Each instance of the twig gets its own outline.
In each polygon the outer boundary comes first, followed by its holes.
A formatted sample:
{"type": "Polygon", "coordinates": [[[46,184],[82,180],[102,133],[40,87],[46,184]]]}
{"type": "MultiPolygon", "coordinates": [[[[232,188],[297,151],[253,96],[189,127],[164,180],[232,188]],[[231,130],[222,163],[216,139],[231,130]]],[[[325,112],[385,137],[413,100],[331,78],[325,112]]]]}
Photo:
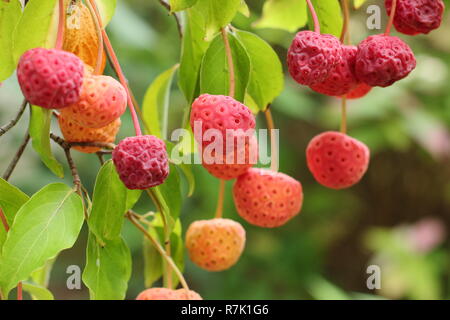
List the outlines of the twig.
{"type": "Polygon", "coordinates": [[[50,138],[57,143],[64,149],[69,148],[69,149],[73,147],[94,147],[106,149],[107,150],[104,150],[98,151],[107,154],[111,152],[109,151],[115,149],[115,145],[111,143],[99,142],[68,142],[66,141],[62,138],[52,133],[50,133],[50,138]]]}
{"type": "Polygon", "coordinates": [[[3,175],[3,180],[8,180],[10,177],[21,157],[23,153],[29,142],[30,138],[28,131],[27,131],[26,135],[17,152],[3,175]]]}
{"type": "Polygon", "coordinates": [[[25,110],[28,103],[29,102],[25,99],[24,99],[18,112],[15,118],[9,122],[9,123],[1,127],[0,128],[0,137],[4,134],[9,130],[15,126],[22,116],[25,110]]]}
{"type": "Polygon", "coordinates": [[[173,12],[171,12],[171,9],[170,4],[163,0],[159,0],[160,4],[169,11],[169,15],[171,15],[175,18],[179,35],[181,39],[183,36],[183,30],[181,22],[179,17],[177,13],[173,12]]]}

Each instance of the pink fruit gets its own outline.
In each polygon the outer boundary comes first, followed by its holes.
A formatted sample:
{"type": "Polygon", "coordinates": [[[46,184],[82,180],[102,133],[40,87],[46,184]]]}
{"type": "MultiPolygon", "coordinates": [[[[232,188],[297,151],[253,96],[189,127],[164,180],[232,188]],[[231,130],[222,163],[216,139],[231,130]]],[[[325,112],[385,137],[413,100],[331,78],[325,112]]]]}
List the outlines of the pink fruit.
{"type": "Polygon", "coordinates": [[[118,118],[125,112],[127,104],[127,96],[125,88],[119,82],[113,78],[108,76],[101,76],[91,75],[85,77],[82,88],[79,101],[61,111],[63,116],[72,120],[84,127],[97,128],[104,127],[118,118]]]}
{"type": "Polygon", "coordinates": [[[84,68],[82,61],[74,54],[60,50],[54,49],[35,48],[27,51],[20,58],[17,70],[18,79],[22,92],[29,103],[48,109],[56,109],[66,107],[77,102],[79,98],[82,85],[84,68]]]}
{"type": "Polygon", "coordinates": [[[151,288],[143,291],[137,296],[136,300],[202,300],[200,295],[194,291],[189,290],[187,294],[185,289],[180,289],[176,290],[165,288],[151,288]]]}
{"type": "Polygon", "coordinates": [[[349,92],[346,94],[346,98],[349,99],[358,99],[363,97],[369,93],[372,89],[372,87],[364,83],[359,83],[358,85],[349,92]]]}
{"type": "Polygon", "coordinates": [[[262,227],[270,228],[282,226],[299,213],[301,209],[303,201],[303,195],[301,183],[285,174],[272,171],[266,169],[252,168],[237,179],[233,188],[233,196],[237,211],[241,217],[251,224],[262,227]]]}
{"type": "Polygon", "coordinates": [[[314,177],[319,183],[329,188],[336,189],[340,189],[347,188],[359,182],[367,170],[370,158],[370,153],[368,147],[361,142],[342,133],[330,131],[318,135],[311,140],[306,150],[307,162],[308,166],[314,177]]]}
{"type": "Polygon", "coordinates": [[[245,245],[245,231],[239,223],[229,219],[216,218],[211,220],[201,220],[193,222],[189,227],[186,234],[186,245],[190,258],[195,264],[204,269],[210,271],[222,271],[228,269],[236,263],[241,255],[245,245]]]}
{"type": "Polygon", "coordinates": [[[155,136],[148,135],[125,138],[117,145],[112,154],[112,158],[120,178],[128,189],[147,189],[162,184],[167,177],[169,172],[169,166],[165,143],[155,136]]]}
{"type": "Polygon", "coordinates": [[[324,81],[328,76],[331,70],[342,61],[341,43],[336,37],[326,34],[321,34],[311,31],[302,31],[297,33],[288,51],[287,61],[289,71],[293,79],[300,84],[309,86],[317,84],[324,81]]]}

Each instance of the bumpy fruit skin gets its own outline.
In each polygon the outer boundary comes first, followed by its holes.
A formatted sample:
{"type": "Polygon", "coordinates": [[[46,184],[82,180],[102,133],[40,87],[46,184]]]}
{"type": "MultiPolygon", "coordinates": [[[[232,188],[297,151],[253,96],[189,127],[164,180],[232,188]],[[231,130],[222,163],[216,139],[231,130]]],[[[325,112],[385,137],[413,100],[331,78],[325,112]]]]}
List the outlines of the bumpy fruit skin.
{"type": "Polygon", "coordinates": [[[312,86],[310,88],[319,93],[331,96],[341,96],[346,94],[358,85],[358,81],[355,76],[355,67],[357,48],[356,46],[344,45],[342,47],[342,59],[340,63],[334,66],[331,70],[327,78],[322,82],[312,86]]]}
{"type": "Polygon", "coordinates": [[[311,140],[306,150],[307,162],[308,166],[314,177],[319,183],[329,188],[336,189],[342,189],[350,187],[359,182],[367,170],[370,158],[370,153],[368,147],[361,142],[342,133],[329,131],[318,135],[311,140]]]}
{"type": "Polygon", "coordinates": [[[136,300],[203,300],[199,294],[194,291],[189,290],[187,294],[185,289],[180,289],[176,290],[165,288],[151,288],[143,291],[137,296],[136,300]]]}
{"type": "Polygon", "coordinates": [[[300,84],[305,85],[312,86],[324,81],[328,76],[330,72],[336,65],[340,64],[342,59],[341,44],[338,38],[331,35],[325,34],[321,34],[311,31],[302,31],[297,33],[288,51],[287,61],[289,71],[293,79],[300,84]]]}
{"type": "Polygon", "coordinates": [[[248,222],[254,225],[267,228],[272,228],[281,226],[285,224],[300,212],[303,201],[303,193],[301,183],[286,174],[274,172],[270,170],[257,168],[251,168],[237,179],[233,188],[233,196],[236,208],[240,216],[248,222]]]}
{"type": "Polygon", "coordinates": [[[346,94],[346,98],[349,99],[358,99],[363,97],[367,95],[372,89],[372,87],[364,83],[360,83],[355,87],[352,90],[346,94]]]}
{"type": "Polygon", "coordinates": [[[240,142],[239,138],[234,139],[234,147],[229,150],[225,145],[220,151],[214,150],[208,151],[208,146],[202,150],[202,165],[210,174],[219,179],[228,180],[234,179],[243,174],[257,162],[258,156],[258,146],[256,136],[249,137],[242,137],[240,142]],[[221,152],[222,156],[217,158],[221,161],[217,161],[216,156],[216,151],[221,152]]]}
{"type": "Polygon", "coordinates": [[[48,109],[57,109],[66,107],[77,102],[79,98],[83,80],[84,67],[82,62],[78,57],[71,53],[55,49],[36,48],[26,51],[20,58],[17,70],[18,79],[22,92],[29,103],[48,109]]]}
{"type": "Polygon", "coordinates": [[[250,109],[243,104],[228,96],[204,94],[200,96],[193,102],[190,120],[191,126],[194,131],[194,136],[197,142],[206,145],[207,145],[213,141],[206,141],[203,136],[204,136],[208,129],[215,129],[222,134],[224,146],[226,142],[226,133],[228,129],[231,133],[236,132],[240,129],[244,131],[255,128],[255,118],[250,109]],[[201,130],[197,130],[195,122],[200,122],[201,130]]]}
{"type": "MultiPolygon", "coordinates": [[[[96,67],[98,56],[98,47],[99,45],[98,36],[93,18],[88,8],[80,1],[71,6],[71,12],[73,13],[66,18],[66,25],[64,35],[63,50],[70,52],[76,55],[85,63],[93,68],[96,67]]],[[[102,74],[106,64],[106,54],[104,50],[102,57],[101,66],[98,74],[102,74]]],[[[68,3],[66,3],[65,7],[68,7],[68,3]]],[[[64,2],[69,2],[68,0],[64,2]]]]}
{"type": "Polygon", "coordinates": [[[200,267],[209,271],[222,271],[227,269],[234,265],[240,257],[244,249],[246,236],[244,228],[237,222],[229,219],[216,218],[211,220],[201,220],[193,222],[189,227],[186,234],[186,245],[191,260],[200,267]]]}
{"type": "Polygon", "coordinates": [[[370,86],[375,86],[386,87],[391,85],[395,82],[404,78],[416,67],[416,60],[412,51],[407,44],[397,37],[380,34],[380,35],[369,36],[358,45],[358,52],[356,58],[355,74],[360,81],[365,83],[370,86]]]}
{"type": "Polygon", "coordinates": [[[106,76],[87,75],[84,80],[79,100],[74,104],[62,110],[62,114],[67,118],[71,119],[80,125],[85,127],[96,128],[104,127],[118,118],[125,112],[127,104],[127,96],[126,91],[120,83],[112,77],[106,76]]]}
{"type": "Polygon", "coordinates": [[[165,145],[163,141],[155,136],[146,135],[125,138],[117,145],[112,154],[112,158],[120,178],[128,189],[147,189],[162,184],[169,174],[169,169],[168,158],[165,145]]]}
{"type": "MultiPolygon", "coordinates": [[[[427,34],[431,31],[439,28],[441,23],[445,6],[442,0],[397,0],[397,5],[394,20],[394,25],[397,31],[408,35],[427,34]]],[[[392,0],[385,0],[385,5],[388,14],[390,16],[393,2],[392,0]]]]}
{"type": "MultiPolygon", "coordinates": [[[[60,128],[65,140],[68,142],[94,142],[113,143],[120,128],[121,124],[120,117],[108,125],[102,128],[88,128],[80,126],[69,118],[66,118],[59,114],[58,120],[60,128]]],[[[86,153],[93,153],[97,152],[101,150],[101,148],[95,147],[89,147],[75,146],[73,148],[81,152],[86,153]]]]}

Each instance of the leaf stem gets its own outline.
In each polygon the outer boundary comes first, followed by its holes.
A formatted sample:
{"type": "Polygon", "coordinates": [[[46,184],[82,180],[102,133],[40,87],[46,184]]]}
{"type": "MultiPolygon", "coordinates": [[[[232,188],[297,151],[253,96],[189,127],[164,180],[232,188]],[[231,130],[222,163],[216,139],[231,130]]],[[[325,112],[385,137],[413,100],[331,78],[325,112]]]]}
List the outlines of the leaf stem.
{"type": "Polygon", "coordinates": [[[0,128],[0,137],[14,127],[21,118],[27,106],[28,102],[26,99],[24,99],[21,105],[19,110],[14,119],[13,119],[8,123],[0,128]]]}
{"type": "Polygon", "coordinates": [[[95,67],[94,72],[95,75],[99,75],[101,72],[101,68],[102,66],[104,49],[103,40],[102,30],[103,28],[101,21],[97,17],[95,13],[95,11],[90,1],[86,1],[87,6],[90,12],[95,25],[98,39],[97,59],[95,67]]]}
{"type": "MultiPolygon", "coordinates": [[[[130,89],[128,85],[127,81],[123,73],[119,62],[110,41],[105,29],[102,29],[102,33],[104,44],[112,62],[112,66],[117,74],[119,78],[120,83],[122,84],[126,91],[128,104],[130,111],[133,123],[135,130],[136,136],[142,135],[142,131],[140,127],[139,121],[134,107],[134,104],[131,98],[130,89]]],[[[101,17],[99,13],[98,9],[94,0],[88,0],[91,4],[97,17],[97,19],[101,24],[101,17]]]]}
{"type": "Polygon", "coordinates": [[[225,187],[226,181],[222,179],[220,179],[219,182],[219,187],[217,205],[215,214],[215,218],[222,218],[223,214],[223,208],[225,192],[225,187]]]}
{"type": "Polygon", "coordinates": [[[161,255],[166,261],[168,265],[172,268],[179,279],[181,284],[186,291],[188,292],[189,291],[189,287],[182,273],[173,260],[166,252],[156,239],[153,238],[147,231],[132,215],[128,213],[127,216],[128,220],[130,220],[144,235],[161,255]]]}
{"type": "Polygon", "coordinates": [[[273,117],[271,111],[270,105],[269,105],[264,112],[264,113],[266,120],[267,128],[269,131],[271,142],[271,170],[275,172],[279,171],[279,165],[278,160],[279,156],[278,153],[279,151],[277,141],[275,134],[275,127],[273,117]]]}
{"type": "Polygon", "coordinates": [[[221,28],[221,32],[224,44],[228,67],[229,75],[229,96],[234,98],[235,94],[235,73],[233,60],[232,53],[229,41],[227,32],[225,28],[221,28]]]}
{"type": "Polygon", "coordinates": [[[397,0],[393,0],[391,9],[391,13],[389,17],[388,23],[386,27],[385,34],[387,36],[391,35],[390,34],[393,23],[393,21],[395,16],[397,4],[397,0]]]}
{"type": "Polygon", "coordinates": [[[64,4],[64,0],[59,0],[59,5],[58,3],[59,9],[59,17],[58,26],[57,37],[55,47],[56,49],[61,50],[63,46],[64,35],[65,23],[65,15],[64,4]]]}
{"type": "Polygon", "coordinates": [[[313,19],[314,25],[314,31],[318,33],[320,33],[320,25],[316,12],[312,3],[311,0],[306,0],[308,5],[309,10],[313,19]]]}

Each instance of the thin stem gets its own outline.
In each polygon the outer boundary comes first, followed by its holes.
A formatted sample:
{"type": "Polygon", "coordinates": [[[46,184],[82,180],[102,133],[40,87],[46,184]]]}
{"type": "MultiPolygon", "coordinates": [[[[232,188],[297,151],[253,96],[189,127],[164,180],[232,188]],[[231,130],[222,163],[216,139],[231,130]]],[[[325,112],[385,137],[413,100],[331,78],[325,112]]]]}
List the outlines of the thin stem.
{"type": "Polygon", "coordinates": [[[345,44],[349,44],[350,20],[350,14],[348,0],[341,0],[341,4],[343,9],[344,22],[342,32],[340,38],[341,43],[345,43],[347,39],[348,42],[345,44]]]}
{"type": "Polygon", "coordinates": [[[96,153],[96,154],[98,158],[101,165],[102,165],[102,167],[105,162],[104,158],[104,154],[99,152],[96,153]]]}
{"type": "Polygon", "coordinates": [[[390,35],[391,29],[395,15],[396,11],[397,4],[397,0],[393,0],[391,10],[391,14],[390,14],[388,23],[386,27],[385,35],[388,36],[390,35]]]}
{"type": "Polygon", "coordinates": [[[28,132],[27,130],[27,132],[24,139],[19,148],[13,159],[9,165],[7,169],[3,175],[3,180],[8,180],[10,177],[21,157],[30,140],[30,136],[28,132]]]}
{"type": "Polygon", "coordinates": [[[269,131],[271,142],[271,170],[277,172],[279,168],[278,159],[278,148],[277,141],[275,133],[275,127],[273,117],[271,111],[270,106],[268,106],[264,113],[266,120],[266,124],[267,128],[269,131]]]}
{"type": "Polygon", "coordinates": [[[345,134],[346,134],[347,130],[347,98],[344,96],[343,95],[341,102],[342,100],[341,110],[342,108],[341,115],[341,126],[340,131],[345,134]]]}
{"type": "Polygon", "coordinates": [[[23,300],[23,293],[22,286],[22,282],[19,282],[17,286],[17,300],[23,300]]]}
{"type": "Polygon", "coordinates": [[[28,102],[26,99],[24,99],[21,105],[19,110],[14,119],[13,119],[8,123],[0,128],[0,137],[7,132],[12,128],[15,126],[22,116],[27,106],[28,102]]]}
{"type": "Polygon", "coordinates": [[[71,155],[70,148],[64,148],[64,150],[69,167],[70,168],[73,179],[73,183],[79,195],[82,196],[81,187],[81,182],[76,165],[75,164],[71,155]]]}
{"type": "Polygon", "coordinates": [[[233,60],[232,53],[229,41],[227,32],[225,28],[222,28],[221,31],[222,36],[225,48],[225,50],[229,72],[229,95],[230,97],[234,97],[235,93],[235,73],[233,60]]]}
{"type": "MultiPolygon", "coordinates": [[[[102,33],[104,44],[112,63],[112,65],[119,78],[120,83],[122,84],[125,89],[127,93],[127,98],[128,104],[131,114],[133,123],[135,130],[136,135],[138,136],[142,135],[142,131],[140,127],[139,121],[137,116],[131,96],[129,87],[125,77],[123,73],[119,62],[106,32],[103,28],[102,33]]],[[[93,8],[98,21],[102,26],[101,17],[96,4],[94,0],[89,0],[89,1],[93,8]]]]}
{"type": "Polygon", "coordinates": [[[101,19],[97,19],[97,17],[95,13],[95,11],[90,1],[86,1],[87,6],[91,14],[91,16],[94,21],[98,39],[97,59],[94,71],[94,74],[97,75],[101,74],[101,70],[103,59],[104,46],[103,45],[103,38],[102,31],[103,27],[101,21],[101,19]]]}
{"type": "Polygon", "coordinates": [[[182,273],[176,265],[173,260],[166,252],[156,239],[153,238],[147,231],[131,214],[127,214],[127,217],[129,221],[138,228],[151,243],[155,248],[171,267],[172,268],[179,279],[181,284],[186,291],[189,291],[189,287],[182,273]]]}
{"type": "Polygon", "coordinates": [[[159,0],[159,3],[165,8],[169,11],[169,14],[173,15],[176,21],[178,32],[181,39],[183,36],[183,30],[181,22],[179,17],[177,13],[175,12],[172,13],[171,11],[170,4],[167,2],[163,0],[159,0]]]}
{"type": "Polygon", "coordinates": [[[64,4],[64,0],[59,0],[59,18],[57,36],[55,47],[57,49],[61,50],[63,46],[64,34],[65,24],[65,20],[66,16],[65,15],[64,4]]]}
{"type": "Polygon", "coordinates": [[[220,179],[219,182],[219,188],[217,204],[215,215],[215,218],[222,218],[223,214],[223,209],[225,190],[225,185],[226,181],[222,179],[220,179]]]}
{"type": "Polygon", "coordinates": [[[314,25],[314,31],[318,33],[320,33],[320,25],[316,12],[312,3],[311,0],[306,0],[309,8],[309,10],[313,19],[314,25]]]}

